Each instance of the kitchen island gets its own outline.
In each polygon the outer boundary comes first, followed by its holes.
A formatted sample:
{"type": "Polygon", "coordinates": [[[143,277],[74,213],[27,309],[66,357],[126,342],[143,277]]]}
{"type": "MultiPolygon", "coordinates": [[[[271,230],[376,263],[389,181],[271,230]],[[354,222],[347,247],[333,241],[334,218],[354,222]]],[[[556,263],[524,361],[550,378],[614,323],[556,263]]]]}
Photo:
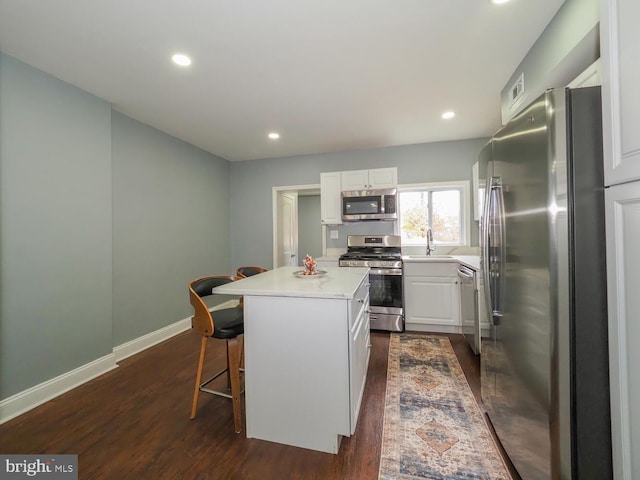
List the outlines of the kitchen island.
{"type": "Polygon", "coordinates": [[[309,278],[293,275],[302,267],[282,267],[215,288],[214,294],[244,295],[246,436],[336,454],[342,437],[354,434],[364,389],[370,350],[368,303],[368,268],[325,267],[326,274],[309,278]]]}

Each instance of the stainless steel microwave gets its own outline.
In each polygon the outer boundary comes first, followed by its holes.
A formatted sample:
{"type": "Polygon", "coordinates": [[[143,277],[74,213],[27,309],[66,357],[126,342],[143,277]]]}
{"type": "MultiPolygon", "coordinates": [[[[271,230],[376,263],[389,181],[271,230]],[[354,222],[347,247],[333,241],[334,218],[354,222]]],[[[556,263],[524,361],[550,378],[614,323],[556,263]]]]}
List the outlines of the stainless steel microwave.
{"type": "Polygon", "coordinates": [[[343,221],[382,220],[395,220],[398,218],[397,211],[397,189],[380,189],[378,190],[369,190],[347,191],[342,192],[342,217],[343,221]]]}

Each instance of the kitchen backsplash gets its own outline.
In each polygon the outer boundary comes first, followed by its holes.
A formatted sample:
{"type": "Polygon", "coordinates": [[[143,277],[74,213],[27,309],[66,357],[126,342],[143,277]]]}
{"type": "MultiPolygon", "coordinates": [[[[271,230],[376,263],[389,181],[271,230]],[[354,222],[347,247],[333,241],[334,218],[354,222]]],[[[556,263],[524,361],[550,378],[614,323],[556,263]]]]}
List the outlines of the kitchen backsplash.
{"type": "MultiPolygon", "coordinates": [[[[347,248],[347,235],[394,235],[394,230],[395,222],[379,221],[372,221],[368,222],[354,222],[333,226],[327,226],[326,241],[327,255],[338,255],[345,252],[347,248]],[[338,235],[338,239],[331,239],[331,231],[337,231],[338,235]]],[[[432,255],[479,255],[479,247],[476,246],[466,247],[437,246],[432,255]]],[[[425,246],[402,246],[402,252],[406,255],[417,255],[425,253],[425,246]]]]}
{"type": "Polygon", "coordinates": [[[347,246],[347,235],[393,235],[395,222],[391,221],[366,221],[364,222],[355,222],[345,223],[341,225],[331,226],[327,227],[326,245],[327,249],[342,249],[346,250],[347,246]],[[338,239],[331,239],[331,231],[338,231],[338,239]]]}

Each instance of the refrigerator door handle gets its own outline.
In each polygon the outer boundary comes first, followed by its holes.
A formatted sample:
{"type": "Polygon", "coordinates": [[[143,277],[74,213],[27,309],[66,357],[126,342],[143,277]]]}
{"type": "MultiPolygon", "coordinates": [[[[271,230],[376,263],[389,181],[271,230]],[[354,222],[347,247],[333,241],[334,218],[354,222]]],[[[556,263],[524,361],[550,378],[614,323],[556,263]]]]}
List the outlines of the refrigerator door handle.
{"type": "Polygon", "coordinates": [[[491,177],[488,190],[488,196],[486,204],[484,256],[487,261],[484,269],[485,283],[488,287],[487,304],[489,308],[489,315],[493,325],[499,325],[503,315],[502,302],[504,297],[505,263],[506,259],[505,248],[506,239],[505,226],[504,199],[501,177],[491,177]]]}
{"type": "Polygon", "coordinates": [[[481,263],[481,267],[484,286],[485,304],[489,321],[492,322],[492,313],[493,309],[491,301],[492,300],[490,276],[489,270],[490,266],[489,253],[491,249],[490,245],[489,226],[490,222],[489,215],[491,208],[491,179],[487,179],[484,195],[483,210],[481,220],[481,236],[482,240],[481,263]]]}

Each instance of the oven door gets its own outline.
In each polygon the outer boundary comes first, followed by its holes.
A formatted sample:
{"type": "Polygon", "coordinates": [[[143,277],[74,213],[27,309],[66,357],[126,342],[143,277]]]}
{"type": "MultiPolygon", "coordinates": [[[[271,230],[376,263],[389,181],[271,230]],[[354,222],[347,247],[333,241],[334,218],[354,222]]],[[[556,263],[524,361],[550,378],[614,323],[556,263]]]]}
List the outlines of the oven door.
{"type": "Polygon", "coordinates": [[[370,322],[372,330],[400,331],[404,331],[403,300],[403,292],[402,269],[375,268],[371,268],[369,273],[370,289],[370,322]]]}

